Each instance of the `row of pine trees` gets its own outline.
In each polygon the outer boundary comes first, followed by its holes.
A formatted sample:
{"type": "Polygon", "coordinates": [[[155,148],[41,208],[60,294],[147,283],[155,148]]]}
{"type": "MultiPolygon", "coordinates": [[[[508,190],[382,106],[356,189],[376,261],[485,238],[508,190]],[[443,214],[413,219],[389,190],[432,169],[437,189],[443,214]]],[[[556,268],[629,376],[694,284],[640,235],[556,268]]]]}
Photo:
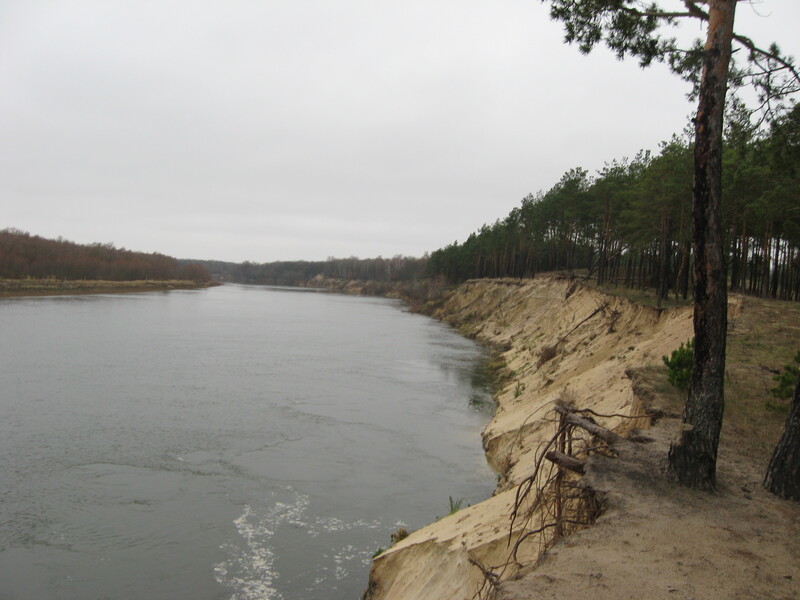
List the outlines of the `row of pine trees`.
{"type": "MultiPolygon", "coordinates": [[[[690,292],[692,262],[691,241],[691,211],[693,168],[692,146],[687,137],[676,136],[661,145],[658,153],[641,152],[633,158],[611,161],[593,177],[583,168],[572,168],[548,191],[528,196],[503,219],[484,226],[462,243],[454,243],[431,253],[428,265],[429,274],[454,282],[483,277],[529,277],[541,271],[580,270],[601,284],[606,283],[657,290],[659,299],[674,294],[685,299],[690,292]]],[[[783,299],[800,300],[800,104],[764,131],[750,124],[745,115],[733,115],[727,128],[723,180],[725,246],[730,290],[783,299]]]]}

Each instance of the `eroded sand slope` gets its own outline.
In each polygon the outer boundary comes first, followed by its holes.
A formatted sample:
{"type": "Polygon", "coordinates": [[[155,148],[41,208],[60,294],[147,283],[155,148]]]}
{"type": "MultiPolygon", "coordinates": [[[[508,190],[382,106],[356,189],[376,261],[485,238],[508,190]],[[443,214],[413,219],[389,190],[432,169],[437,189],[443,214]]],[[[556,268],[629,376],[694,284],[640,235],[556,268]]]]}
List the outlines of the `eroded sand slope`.
{"type": "MultiPolygon", "coordinates": [[[[473,599],[485,578],[474,562],[490,567],[509,561],[509,520],[518,484],[532,473],[537,447],[554,433],[550,409],[556,401],[610,415],[660,414],[660,418],[645,433],[648,443],[619,442],[615,447],[616,458],[590,457],[582,482],[602,495],[605,511],[593,526],[562,539],[541,558],[536,544],[523,544],[516,564],[502,571],[500,584],[491,592],[499,600],[592,598],[597,600],[648,599],[692,600],[753,599],[790,600],[800,598],[800,504],[777,499],[760,486],[764,468],[731,444],[721,446],[718,464],[718,494],[694,492],[675,485],[664,471],[668,445],[680,425],[676,410],[647,395],[634,374],[643,367],[662,364],[660,359],[692,336],[691,308],[657,310],[605,295],[568,279],[544,278],[527,281],[481,281],[468,283],[452,292],[434,316],[448,321],[484,342],[501,348],[512,377],[497,397],[497,413],[482,435],[488,459],[500,473],[497,492],[492,498],[418,530],[379,556],[374,562],[366,597],[373,600],[473,599]]],[[[597,418],[604,425],[621,433],[652,425],[652,418],[597,418]]],[[[729,305],[730,317],[740,318],[741,302],[734,297],[729,305]]]]}
{"type": "MultiPolygon", "coordinates": [[[[367,597],[376,600],[416,599],[420,598],[457,599],[471,598],[484,579],[480,570],[470,562],[470,557],[484,565],[499,565],[508,561],[509,518],[516,492],[514,487],[532,472],[537,446],[553,434],[551,408],[557,400],[605,414],[637,415],[642,412],[628,373],[631,368],[654,364],[691,336],[691,313],[689,309],[658,310],[634,304],[622,298],[611,297],[567,279],[541,278],[526,281],[502,280],[468,282],[451,294],[434,316],[452,323],[481,341],[505,349],[503,356],[512,375],[506,387],[497,395],[497,413],[482,435],[489,462],[500,472],[498,491],[492,498],[418,530],[379,556],[374,562],[367,597]]],[[[648,424],[649,419],[632,420],[615,417],[603,420],[604,426],[621,431],[648,424]]],[[[538,545],[523,546],[516,559],[525,566],[538,559],[538,545]]],[[[506,579],[518,570],[510,566],[502,575],[506,579]]]]}

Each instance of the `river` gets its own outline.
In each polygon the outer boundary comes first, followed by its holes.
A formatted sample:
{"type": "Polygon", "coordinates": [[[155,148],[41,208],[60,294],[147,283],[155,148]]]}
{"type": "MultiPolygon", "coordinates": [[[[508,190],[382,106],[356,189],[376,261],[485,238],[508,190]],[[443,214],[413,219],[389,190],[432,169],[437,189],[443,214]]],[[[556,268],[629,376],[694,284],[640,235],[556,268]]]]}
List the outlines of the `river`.
{"type": "Polygon", "coordinates": [[[490,496],[495,480],[484,459],[479,434],[493,408],[488,384],[481,376],[486,353],[442,323],[406,312],[392,300],[263,287],[228,285],[204,290],[155,293],[0,299],[0,599],[5,600],[180,600],[272,600],[357,599],[366,585],[370,559],[398,527],[415,528],[449,513],[450,499],[472,503],[490,496]]]}

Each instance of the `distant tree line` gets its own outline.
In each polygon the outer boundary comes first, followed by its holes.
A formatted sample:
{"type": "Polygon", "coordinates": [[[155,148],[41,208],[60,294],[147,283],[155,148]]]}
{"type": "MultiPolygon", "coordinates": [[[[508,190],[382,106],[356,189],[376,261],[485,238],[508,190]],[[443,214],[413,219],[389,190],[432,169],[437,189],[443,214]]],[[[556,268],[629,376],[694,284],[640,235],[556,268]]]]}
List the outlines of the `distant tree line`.
{"type": "Polygon", "coordinates": [[[145,280],[180,280],[209,281],[211,277],[207,269],[199,264],[182,264],[177,259],[157,253],[148,254],[119,248],[110,243],[84,245],[61,239],[47,239],[14,229],[0,230],[0,277],[9,279],[34,278],[54,278],[68,280],[97,280],[120,281],[145,280]]]}
{"type": "MultiPolygon", "coordinates": [[[[597,282],[656,289],[660,299],[672,292],[685,298],[690,292],[691,252],[692,146],[686,139],[677,135],[661,145],[658,155],[642,151],[633,158],[610,162],[592,178],[584,168],[572,168],[548,191],[528,196],[502,220],[483,227],[460,244],[456,242],[431,253],[428,266],[429,276],[443,275],[451,282],[484,277],[528,277],[543,271],[582,269],[597,282]]],[[[800,104],[762,132],[741,112],[732,114],[726,134],[723,180],[725,251],[730,289],[774,298],[800,300],[800,104]]]]}
{"type": "Polygon", "coordinates": [[[291,286],[304,285],[319,276],[333,279],[375,281],[379,282],[412,281],[424,278],[426,274],[427,257],[417,258],[397,255],[391,258],[379,258],[362,259],[354,257],[344,258],[329,257],[326,261],[287,261],[264,263],[255,263],[251,262],[237,263],[214,261],[200,261],[217,280],[241,283],[291,286]]]}

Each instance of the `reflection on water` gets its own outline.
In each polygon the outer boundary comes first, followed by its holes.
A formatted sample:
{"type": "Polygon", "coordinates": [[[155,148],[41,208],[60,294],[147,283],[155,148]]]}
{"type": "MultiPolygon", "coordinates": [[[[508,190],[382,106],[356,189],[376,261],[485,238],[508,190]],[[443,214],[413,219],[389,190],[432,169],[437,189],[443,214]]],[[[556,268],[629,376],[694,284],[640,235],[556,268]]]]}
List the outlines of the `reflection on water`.
{"type": "Polygon", "coordinates": [[[485,356],[477,347],[442,324],[404,312],[391,300],[225,285],[204,291],[18,299],[0,301],[0,326],[5,335],[0,350],[0,452],[0,598],[285,599],[358,598],[365,585],[371,556],[398,526],[416,528],[446,511],[449,497],[478,501],[491,493],[492,477],[483,458],[479,434],[491,411],[490,387],[481,368],[485,356]]]}

